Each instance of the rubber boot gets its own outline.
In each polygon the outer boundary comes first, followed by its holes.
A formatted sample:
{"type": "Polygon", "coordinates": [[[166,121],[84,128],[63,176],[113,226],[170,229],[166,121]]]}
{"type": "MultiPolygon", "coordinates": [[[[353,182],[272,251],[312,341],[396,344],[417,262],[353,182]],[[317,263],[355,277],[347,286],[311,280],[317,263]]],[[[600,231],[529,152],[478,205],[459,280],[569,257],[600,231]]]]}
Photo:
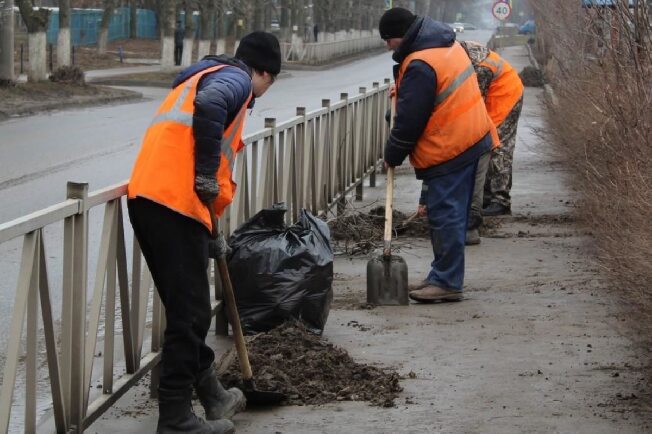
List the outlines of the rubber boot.
{"type": "Polygon", "coordinates": [[[232,422],[225,419],[208,421],[196,416],[192,410],[191,399],[192,390],[189,388],[186,390],[170,390],[159,387],[159,417],[156,433],[161,434],[183,433],[202,434],[231,434],[236,432],[232,422]]]}
{"type": "Polygon", "coordinates": [[[474,229],[467,229],[465,243],[466,246],[478,245],[481,243],[481,239],[479,234],[479,230],[476,228],[474,229]]]}
{"type": "Polygon", "coordinates": [[[207,420],[216,420],[224,418],[229,419],[233,417],[236,413],[244,409],[246,405],[246,400],[242,391],[237,388],[232,388],[226,391],[218,379],[214,367],[212,366],[207,369],[198,375],[195,384],[195,390],[201,403],[204,408],[207,420]]]}

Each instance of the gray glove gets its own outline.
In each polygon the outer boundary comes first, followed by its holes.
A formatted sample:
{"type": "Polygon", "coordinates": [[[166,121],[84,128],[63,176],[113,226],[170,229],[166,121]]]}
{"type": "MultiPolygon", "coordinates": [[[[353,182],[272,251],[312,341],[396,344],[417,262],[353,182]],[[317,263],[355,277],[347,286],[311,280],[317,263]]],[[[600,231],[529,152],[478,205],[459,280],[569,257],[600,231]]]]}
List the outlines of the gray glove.
{"type": "Polygon", "coordinates": [[[216,179],[215,175],[195,174],[194,187],[195,191],[201,202],[208,206],[212,204],[218,195],[219,193],[219,186],[216,179]]]}
{"type": "Polygon", "coordinates": [[[218,259],[220,257],[225,257],[229,255],[232,251],[232,250],[228,245],[224,236],[221,232],[217,239],[211,239],[209,242],[209,257],[214,259],[218,259]]]}

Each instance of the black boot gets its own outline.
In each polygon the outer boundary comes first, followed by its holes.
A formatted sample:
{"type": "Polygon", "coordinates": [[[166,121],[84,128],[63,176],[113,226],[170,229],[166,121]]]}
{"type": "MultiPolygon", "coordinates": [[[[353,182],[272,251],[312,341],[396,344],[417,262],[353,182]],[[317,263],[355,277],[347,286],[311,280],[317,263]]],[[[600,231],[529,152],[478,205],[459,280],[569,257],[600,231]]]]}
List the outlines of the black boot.
{"type": "Polygon", "coordinates": [[[225,418],[230,419],[236,413],[244,409],[246,405],[246,400],[241,390],[234,388],[225,390],[219,381],[213,366],[198,374],[195,384],[195,389],[201,403],[204,408],[207,420],[215,420],[225,418]]]}
{"type": "Polygon", "coordinates": [[[482,210],[482,216],[494,216],[507,215],[511,214],[511,210],[509,206],[503,205],[497,202],[492,202],[490,205],[482,210]]]}
{"type": "Polygon", "coordinates": [[[157,434],[187,433],[198,434],[230,434],[235,433],[234,424],[230,421],[225,419],[212,421],[206,421],[198,417],[193,413],[191,403],[191,389],[183,390],[172,390],[159,388],[159,416],[157,428],[157,434]]]}

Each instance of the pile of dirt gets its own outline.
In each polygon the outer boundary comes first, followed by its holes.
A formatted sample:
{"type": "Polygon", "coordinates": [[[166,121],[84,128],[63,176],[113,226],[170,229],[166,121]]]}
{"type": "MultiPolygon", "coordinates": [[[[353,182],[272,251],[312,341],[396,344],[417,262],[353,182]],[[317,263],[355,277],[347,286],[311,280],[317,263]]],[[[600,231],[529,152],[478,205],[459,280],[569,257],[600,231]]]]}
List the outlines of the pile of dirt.
{"type": "Polygon", "coordinates": [[[65,83],[81,85],[85,85],[85,77],[84,73],[82,69],[76,66],[62,66],[53,71],[49,78],[51,82],[61,83],[65,83]]]}
{"type": "Polygon", "coordinates": [[[527,66],[518,74],[524,86],[529,87],[543,87],[545,83],[543,74],[541,70],[536,68],[532,66],[527,66]]]}
{"type": "MultiPolygon", "coordinates": [[[[399,374],[392,370],[385,370],[369,365],[357,363],[343,350],[310,333],[298,323],[288,322],[266,333],[256,335],[248,341],[248,349],[256,386],[259,390],[278,391],[289,396],[284,405],[319,405],[334,401],[367,401],[376,406],[393,407],[394,402],[402,388],[399,384],[399,374]]],[[[221,381],[226,388],[241,385],[241,377],[238,362],[227,354],[218,366],[221,381]]]]}
{"type": "MultiPolygon", "coordinates": [[[[385,220],[385,206],[379,206],[366,213],[362,213],[355,211],[345,213],[328,221],[331,232],[331,236],[336,248],[340,247],[348,254],[352,255],[361,254],[366,254],[382,246],[383,240],[385,220]]],[[[393,238],[400,236],[411,237],[430,237],[429,227],[426,220],[420,217],[407,215],[397,210],[393,210],[392,218],[393,238]]]]}

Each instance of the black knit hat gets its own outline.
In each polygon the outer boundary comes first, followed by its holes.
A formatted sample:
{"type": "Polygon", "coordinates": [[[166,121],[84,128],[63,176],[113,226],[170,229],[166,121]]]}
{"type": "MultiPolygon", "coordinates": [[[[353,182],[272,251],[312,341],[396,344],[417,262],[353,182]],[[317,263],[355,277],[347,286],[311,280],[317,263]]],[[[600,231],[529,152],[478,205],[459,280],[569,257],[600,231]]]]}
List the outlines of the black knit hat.
{"type": "Polygon", "coordinates": [[[386,11],[381,18],[379,24],[379,32],[382,39],[387,40],[393,38],[401,38],[405,35],[411,24],[418,18],[408,10],[400,7],[396,7],[386,11]]]}
{"type": "Polygon", "coordinates": [[[245,36],[241,39],[235,54],[235,57],[241,60],[250,67],[260,71],[265,71],[276,76],[281,70],[281,58],[280,45],[278,39],[273,34],[260,31],[255,31],[245,36]]]}

